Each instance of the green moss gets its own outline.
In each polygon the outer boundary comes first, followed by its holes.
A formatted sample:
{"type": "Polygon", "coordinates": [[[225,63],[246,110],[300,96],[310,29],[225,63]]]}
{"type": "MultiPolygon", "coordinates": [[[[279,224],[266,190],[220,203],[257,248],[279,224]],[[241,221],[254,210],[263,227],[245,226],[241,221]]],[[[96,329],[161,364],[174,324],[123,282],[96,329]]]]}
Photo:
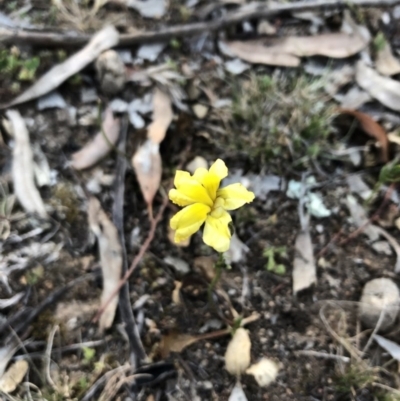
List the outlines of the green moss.
{"type": "Polygon", "coordinates": [[[52,202],[56,203],[56,207],[62,205],[61,209],[65,216],[65,220],[72,225],[77,219],[79,215],[79,200],[72,186],[68,185],[64,183],[60,183],[52,189],[52,202]]]}

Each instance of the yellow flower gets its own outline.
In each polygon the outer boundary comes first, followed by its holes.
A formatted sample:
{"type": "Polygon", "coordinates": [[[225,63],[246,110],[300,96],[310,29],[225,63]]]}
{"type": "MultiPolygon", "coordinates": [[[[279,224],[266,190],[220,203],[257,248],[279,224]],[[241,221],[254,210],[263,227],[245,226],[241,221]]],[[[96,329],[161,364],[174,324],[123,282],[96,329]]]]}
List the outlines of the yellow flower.
{"type": "Polygon", "coordinates": [[[228,174],[228,170],[223,160],[219,159],[208,170],[204,168],[198,168],[192,176],[188,172],[177,170],[174,182],[176,189],[170,189],[169,197],[172,202],[184,208],[175,215],[170,222],[171,227],[175,232],[174,242],[178,243],[188,238],[197,231],[205,223],[203,238],[204,242],[219,252],[226,252],[230,246],[231,234],[228,225],[232,220],[227,210],[234,210],[254,200],[254,194],[248,190],[240,183],[229,185],[219,190],[220,183],[228,174]]]}

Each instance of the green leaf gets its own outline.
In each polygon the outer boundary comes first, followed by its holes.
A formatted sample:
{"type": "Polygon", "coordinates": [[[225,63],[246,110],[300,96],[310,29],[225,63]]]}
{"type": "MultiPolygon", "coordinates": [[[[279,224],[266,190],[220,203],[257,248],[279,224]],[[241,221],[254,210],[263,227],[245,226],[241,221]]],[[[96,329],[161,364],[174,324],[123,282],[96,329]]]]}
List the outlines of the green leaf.
{"type": "Polygon", "coordinates": [[[89,362],[93,359],[96,353],[95,349],[87,347],[83,347],[82,349],[84,357],[84,361],[88,363],[89,362]]]}

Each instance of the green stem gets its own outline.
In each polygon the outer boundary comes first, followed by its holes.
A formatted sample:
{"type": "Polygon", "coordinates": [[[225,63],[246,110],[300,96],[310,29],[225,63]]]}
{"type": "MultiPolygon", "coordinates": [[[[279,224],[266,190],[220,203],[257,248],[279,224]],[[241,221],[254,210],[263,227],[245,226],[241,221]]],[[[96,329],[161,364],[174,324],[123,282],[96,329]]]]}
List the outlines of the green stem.
{"type": "Polygon", "coordinates": [[[209,286],[208,291],[208,296],[209,302],[210,304],[214,304],[213,297],[213,292],[216,286],[220,279],[222,272],[223,267],[227,266],[226,265],[223,254],[221,253],[220,252],[218,261],[216,262],[214,267],[215,269],[215,275],[212,280],[209,286]]]}

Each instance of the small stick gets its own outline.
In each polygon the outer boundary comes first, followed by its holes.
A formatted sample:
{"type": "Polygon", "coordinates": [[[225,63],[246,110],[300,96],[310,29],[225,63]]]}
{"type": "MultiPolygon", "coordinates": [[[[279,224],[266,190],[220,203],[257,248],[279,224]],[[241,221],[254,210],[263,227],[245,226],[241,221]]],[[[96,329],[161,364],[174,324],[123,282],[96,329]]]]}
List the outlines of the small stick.
{"type": "Polygon", "coordinates": [[[334,359],[342,361],[340,362],[349,363],[351,360],[351,358],[344,356],[332,354],[309,350],[299,350],[301,351],[296,351],[296,354],[309,356],[320,357],[326,359],[334,359]]]}
{"type": "MultiPolygon", "coordinates": [[[[131,34],[120,34],[119,46],[122,47],[145,43],[163,41],[167,41],[174,38],[191,36],[207,32],[216,31],[229,26],[240,23],[244,21],[256,18],[270,18],[286,13],[325,10],[342,9],[350,7],[390,7],[399,4],[400,0],[318,0],[314,1],[303,1],[281,4],[271,7],[269,3],[256,2],[240,8],[236,11],[226,14],[223,18],[210,21],[198,22],[185,24],[175,25],[162,29],[131,34]]],[[[0,27],[0,43],[11,44],[27,44],[39,46],[54,47],[79,47],[83,46],[90,41],[93,35],[74,32],[64,33],[45,31],[0,27]]]]}

